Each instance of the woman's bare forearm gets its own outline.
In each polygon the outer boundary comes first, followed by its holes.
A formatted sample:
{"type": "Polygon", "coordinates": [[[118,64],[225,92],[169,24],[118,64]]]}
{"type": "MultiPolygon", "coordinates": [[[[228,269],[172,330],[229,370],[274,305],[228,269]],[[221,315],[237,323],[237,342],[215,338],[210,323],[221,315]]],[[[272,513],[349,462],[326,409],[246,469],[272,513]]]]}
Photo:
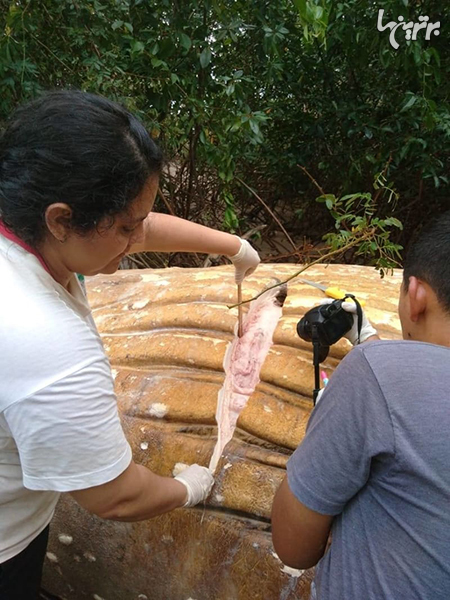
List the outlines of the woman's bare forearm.
{"type": "Polygon", "coordinates": [[[144,233],[142,241],[133,245],[130,249],[129,253],[144,252],[194,252],[232,256],[239,252],[241,244],[239,238],[234,235],[220,231],[170,215],[159,213],[150,213],[144,223],[144,233]]]}
{"type": "Polygon", "coordinates": [[[183,506],[187,498],[187,491],[185,486],[174,478],[157,475],[145,467],[132,462],[128,468],[116,479],[105,484],[83,490],[71,492],[72,497],[85,509],[103,518],[112,520],[129,522],[145,520],[183,506]]]}

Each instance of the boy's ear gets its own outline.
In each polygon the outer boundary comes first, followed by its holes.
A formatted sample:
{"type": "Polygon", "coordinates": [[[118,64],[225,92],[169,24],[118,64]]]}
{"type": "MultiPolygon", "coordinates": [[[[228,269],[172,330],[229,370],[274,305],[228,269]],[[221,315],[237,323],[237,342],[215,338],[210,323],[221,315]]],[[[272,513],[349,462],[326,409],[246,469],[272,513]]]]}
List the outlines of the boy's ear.
{"type": "Polygon", "coordinates": [[[427,288],[421,280],[413,276],[409,277],[409,285],[407,295],[409,300],[410,310],[410,318],[412,322],[417,322],[426,310],[428,301],[428,293],[427,288]]]}

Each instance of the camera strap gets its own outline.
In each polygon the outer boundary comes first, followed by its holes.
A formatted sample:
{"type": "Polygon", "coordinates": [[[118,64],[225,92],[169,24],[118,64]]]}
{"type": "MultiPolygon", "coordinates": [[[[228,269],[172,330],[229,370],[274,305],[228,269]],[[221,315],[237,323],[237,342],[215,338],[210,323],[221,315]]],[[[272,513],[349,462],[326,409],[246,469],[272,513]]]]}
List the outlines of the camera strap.
{"type": "Polygon", "coordinates": [[[344,302],[347,298],[351,298],[354,302],[356,306],[357,323],[358,343],[358,344],[362,343],[360,341],[360,335],[362,327],[363,312],[360,304],[356,297],[352,294],[346,294],[343,300],[344,302]]]}

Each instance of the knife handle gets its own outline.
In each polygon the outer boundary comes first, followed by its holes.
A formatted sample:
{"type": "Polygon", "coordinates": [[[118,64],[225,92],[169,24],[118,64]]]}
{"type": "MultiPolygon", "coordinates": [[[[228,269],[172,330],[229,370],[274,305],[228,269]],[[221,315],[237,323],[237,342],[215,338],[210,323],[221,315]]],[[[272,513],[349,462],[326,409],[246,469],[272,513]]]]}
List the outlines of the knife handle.
{"type": "Polygon", "coordinates": [[[238,310],[238,337],[242,337],[243,330],[242,327],[242,322],[243,318],[242,313],[242,288],[241,284],[237,284],[237,288],[238,310]]]}
{"type": "MultiPolygon", "coordinates": [[[[329,297],[335,299],[343,299],[346,295],[344,291],[337,287],[329,287],[325,289],[325,294],[329,297]]],[[[365,306],[365,301],[363,300],[358,299],[359,302],[362,307],[365,306]]]]}

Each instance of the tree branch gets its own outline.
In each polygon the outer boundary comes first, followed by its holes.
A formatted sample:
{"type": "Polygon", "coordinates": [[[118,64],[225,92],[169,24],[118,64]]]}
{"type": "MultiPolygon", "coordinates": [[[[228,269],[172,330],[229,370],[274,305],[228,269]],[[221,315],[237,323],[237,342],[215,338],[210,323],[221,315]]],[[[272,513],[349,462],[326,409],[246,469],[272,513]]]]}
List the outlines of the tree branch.
{"type": "Polygon", "coordinates": [[[294,250],[295,254],[302,258],[302,256],[297,247],[288,233],[275,214],[259,195],[251,188],[241,179],[238,177],[235,179],[240,182],[244,187],[252,193],[265,208],[276,222],[287,238],[291,244],[294,250]]]}
{"type": "Polygon", "coordinates": [[[370,229],[359,236],[355,236],[355,238],[344,246],[335,250],[329,252],[321,256],[317,259],[308,264],[285,280],[268,287],[263,290],[255,296],[238,304],[228,305],[229,309],[248,303],[258,298],[268,290],[287,283],[298,276],[312,266],[321,263],[326,259],[330,258],[336,255],[344,252],[358,243],[371,238],[375,234],[375,229],[370,229]]]}

